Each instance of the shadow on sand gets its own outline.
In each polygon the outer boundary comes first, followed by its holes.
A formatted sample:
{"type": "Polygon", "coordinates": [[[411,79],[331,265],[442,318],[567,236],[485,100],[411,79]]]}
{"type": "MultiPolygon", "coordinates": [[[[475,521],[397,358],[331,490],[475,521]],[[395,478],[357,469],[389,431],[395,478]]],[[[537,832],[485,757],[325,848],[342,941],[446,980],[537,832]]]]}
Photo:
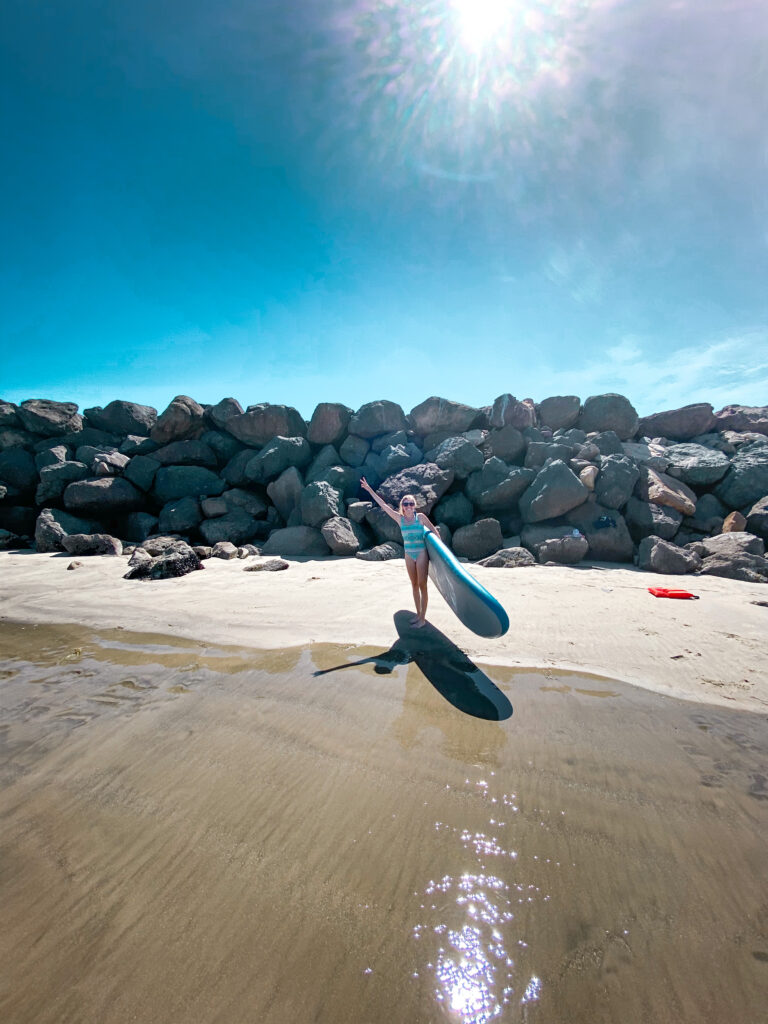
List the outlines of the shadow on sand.
{"type": "Polygon", "coordinates": [[[402,610],[393,615],[398,638],[389,649],[378,655],[315,672],[314,676],[371,663],[376,673],[389,674],[398,666],[414,662],[432,686],[454,707],[472,717],[493,721],[502,721],[512,716],[513,710],[511,703],[486,674],[477,666],[447,637],[429,623],[419,630],[409,625],[414,613],[402,610]]]}

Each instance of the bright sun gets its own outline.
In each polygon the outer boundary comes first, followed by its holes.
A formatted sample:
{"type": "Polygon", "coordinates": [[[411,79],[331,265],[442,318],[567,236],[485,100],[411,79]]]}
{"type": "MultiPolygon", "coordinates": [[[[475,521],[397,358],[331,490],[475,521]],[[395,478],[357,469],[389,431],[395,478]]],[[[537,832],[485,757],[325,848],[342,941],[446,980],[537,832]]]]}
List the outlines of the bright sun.
{"type": "Polygon", "coordinates": [[[455,10],[462,39],[465,45],[474,50],[480,49],[501,28],[510,12],[514,0],[451,0],[455,10]]]}

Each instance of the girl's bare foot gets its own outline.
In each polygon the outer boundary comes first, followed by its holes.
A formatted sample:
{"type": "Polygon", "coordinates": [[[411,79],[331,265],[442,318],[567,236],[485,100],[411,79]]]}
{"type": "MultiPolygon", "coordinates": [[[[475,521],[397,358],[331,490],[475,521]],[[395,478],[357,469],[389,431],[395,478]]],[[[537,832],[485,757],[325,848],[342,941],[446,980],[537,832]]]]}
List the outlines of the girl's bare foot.
{"type": "Polygon", "coordinates": [[[419,615],[415,616],[410,620],[409,619],[409,624],[413,626],[417,624],[420,620],[419,619],[419,615]]]}
{"type": "Polygon", "coordinates": [[[421,628],[425,626],[426,624],[426,620],[424,619],[419,618],[415,620],[414,625],[415,628],[421,628]]]}

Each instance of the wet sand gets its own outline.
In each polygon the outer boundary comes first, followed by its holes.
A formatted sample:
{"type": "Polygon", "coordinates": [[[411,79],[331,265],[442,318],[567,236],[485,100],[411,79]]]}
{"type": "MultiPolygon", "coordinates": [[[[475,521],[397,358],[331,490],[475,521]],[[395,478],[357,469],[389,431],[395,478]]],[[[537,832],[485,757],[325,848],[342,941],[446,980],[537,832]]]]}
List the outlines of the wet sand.
{"type": "Polygon", "coordinates": [[[269,651],[121,630],[0,624],[1,770],[0,1019],[18,1024],[224,1024],[330,1022],[357,1024],[508,1021],[583,1024],[624,1021],[764,1024],[768,995],[768,802],[765,716],[675,700],[596,675],[480,665],[434,630],[414,638],[402,614],[389,621],[389,643],[361,646],[321,643],[269,651]]]}

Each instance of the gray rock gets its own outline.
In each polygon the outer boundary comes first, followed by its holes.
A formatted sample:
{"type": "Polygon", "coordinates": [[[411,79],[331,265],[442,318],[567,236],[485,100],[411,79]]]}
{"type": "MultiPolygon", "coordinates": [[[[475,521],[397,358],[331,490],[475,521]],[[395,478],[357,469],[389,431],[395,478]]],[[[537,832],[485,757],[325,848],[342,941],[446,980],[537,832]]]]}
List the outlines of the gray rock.
{"type": "Polygon", "coordinates": [[[254,449],[246,447],[233,456],[221,471],[221,477],[232,487],[240,487],[249,483],[249,480],[246,474],[248,464],[256,453],[254,449]]]}
{"type": "Polygon", "coordinates": [[[172,442],[159,448],[152,454],[152,458],[164,466],[172,465],[199,466],[215,469],[217,465],[217,457],[213,450],[201,440],[183,440],[172,442]]]}
{"type": "Polygon", "coordinates": [[[683,520],[682,514],[673,508],[645,501],[633,496],[628,501],[625,508],[626,521],[631,535],[638,544],[644,537],[654,535],[666,540],[672,539],[676,534],[683,520]]]}
{"type": "Polygon", "coordinates": [[[24,431],[18,430],[11,428],[0,430],[0,451],[4,451],[13,448],[33,448],[36,439],[34,434],[24,431]]]}
{"type": "Polygon", "coordinates": [[[621,444],[620,454],[622,453],[633,460],[639,467],[644,466],[659,472],[666,472],[671,462],[666,454],[666,447],[656,443],[630,442],[621,444]]]}
{"type": "Polygon", "coordinates": [[[5,450],[0,455],[0,481],[6,485],[15,488],[19,494],[32,494],[37,486],[38,478],[38,471],[32,454],[24,449],[16,447],[5,450]]]}
{"type": "Polygon", "coordinates": [[[378,507],[374,507],[365,517],[365,521],[373,533],[376,540],[381,543],[391,541],[398,544],[402,544],[402,534],[399,525],[388,514],[378,507]]]}
{"type": "Polygon", "coordinates": [[[768,541],[768,495],[753,504],[750,508],[746,510],[747,524],[747,530],[752,533],[760,537],[765,541],[768,541]]]}
{"type": "Polygon", "coordinates": [[[598,450],[600,454],[606,456],[616,454],[620,455],[625,453],[623,443],[615,431],[611,430],[606,430],[591,435],[590,441],[598,450]]]}
{"type": "Polygon", "coordinates": [[[520,430],[510,424],[498,429],[492,430],[488,433],[485,444],[488,457],[496,457],[510,464],[519,462],[525,454],[527,442],[520,430]]]}
{"type": "Polygon", "coordinates": [[[386,447],[378,457],[377,465],[378,475],[383,479],[409,467],[417,465],[423,458],[422,451],[410,442],[405,445],[391,445],[386,447]]]}
{"type": "Polygon", "coordinates": [[[589,495],[589,491],[565,464],[559,460],[555,460],[540,470],[535,479],[519,499],[520,512],[524,522],[531,523],[553,518],[563,515],[584,502],[589,495]]]}
{"type": "Polygon", "coordinates": [[[572,427],[577,421],[579,416],[581,403],[579,397],[570,395],[568,396],[556,396],[548,398],[536,405],[536,409],[539,421],[543,426],[547,426],[554,431],[560,429],[572,427]]]}
{"type": "Polygon", "coordinates": [[[0,550],[9,550],[19,546],[22,539],[12,532],[5,529],[0,529],[0,550]]]}
{"type": "Polygon", "coordinates": [[[641,570],[655,572],[669,575],[684,574],[697,571],[701,568],[702,560],[700,556],[694,552],[687,550],[656,536],[651,535],[646,537],[640,542],[638,550],[638,566],[641,570]]]}
{"type": "Polygon", "coordinates": [[[445,431],[451,434],[459,434],[473,426],[478,418],[478,410],[467,405],[438,397],[432,396],[413,408],[408,415],[408,421],[415,434],[423,437],[436,432],[445,431]]]}
{"type": "Polygon", "coordinates": [[[400,558],[404,558],[404,550],[403,546],[392,541],[388,541],[373,547],[365,551],[360,551],[356,552],[355,557],[361,560],[372,561],[380,561],[400,558]]]}
{"type": "Polygon", "coordinates": [[[205,498],[201,501],[200,506],[204,517],[210,519],[225,515],[228,510],[227,502],[222,497],[205,498]]]}
{"type": "Polygon", "coordinates": [[[246,466],[245,473],[246,479],[252,483],[265,483],[276,478],[291,466],[301,469],[309,465],[312,457],[310,445],[303,436],[277,436],[272,438],[259,453],[253,456],[246,466]]]}
{"type": "Polygon", "coordinates": [[[67,570],[75,570],[82,567],[84,563],[78,560],[72,560],[67,566],[67,570]]]}
{"type": "Polygon", "coordinates": [[[320,530],[304,525],[274,530],[262,548],[262,555],[287,555],[316,557],[330,555],[330,550],[320,530]]]}
{"type": "Polygon", "coordinates": [[[611,430],[615,432],[622,441],[631,439],[637,432],[639,420],[636,410],[625,396],[609,393],[588,398],[583,405],[578,422],[579,427],[588,434],[593,431],[600,432],[611,430]]]}
{"type": "Polygon", "coordinates": [[[719,431],[725,431],[750,432],[768,435],[768,406],[758,407],[749,407],[737,405],[728,405],[715,414],[716,423],[715,428],[719,431]]]}
{"type": "Polygon", "coordinates": [[[722,504],[713,494],[707,493],[698,498],[695,512],[693,516],[684,518],[682,526],[688,530],[699,531],[707,534],[714,533],[720,533],[727,511],[722,504]]]}
{"type": "Polygon", "coordinates": [[[174,552],[184,553],[191,548],[185,540],[177,536],[158,535],[146,539],[140,546],[154,557],[156,557],[174,552]]]}
{"type": "Polygon", "coordinates": [[[713,554],[704,558],[700,573],[706,575],[711,575],[754,583],[768,583],[768,560],[763,556],[743,552],[736,555],[713,554]]]}
{"type": "Polygon", "coordinates": [[[353,555],[364,547],[368,540],[365,531],[356,523],[342,516],[335,516],[325,521],[321,528],[321,532],[332,553],[336,555],[353,555]]]}
{"type": "Polygon", "coordinates": [[[342,460],[349,465],[353,467],[357,467],[362,466],[370,448],[369,442],[363,438],[351,435],[340,445],[339,452],[342,460]]]}
{"type": "Polygon", "coordinates": [[[157,472],[160,468],[160,463],[150,456],[142,455],[135,455],[130,460],[123,472],[124,477],[141,490],[146,492],[152,488],[157,472]]]}
{"type": "Polygon", "coordinates": [[[311,418],[307,432],[307,439],[311,444],[332,445],[338,445],[347,434],[350,420],[354,411],[341,403],[325,403],[317,404],[311,418]]]}
{"type": "Polygon", "coordinates": [[[115,514],[139,510],[144,502],[143,495],[126,479],[119,477],[107,477],[105,478],[75,481],[67,485],[63,493],[63,504],[68,511],[87,515],[104,516],[111,516],[115,514]]]}
{"type": "Polygon", "coordinates": [[[295,408],[283,405],[273,405],[268,402],[250,406],[243,414],[230,416],[221,426],[243,443],[259,447],[266,445],[275,437],[306,437],[307,427],[304,420],[295,408]]]}
{"type": "Polygon", "coordinates": [[[34,461],[38,471],[48,466],[62,463],[68,460],[70,455],[69,450],[65,445],[58,445],[51,447],[47,447],[37,453],[34,457],[34,461]]]}
{"type": "Polygon", "coordinates": [[[271,571],[282,571],[289,568],[289,563],[281,558],[272,558],[265,561],[244,567],[244,571],[254,572],[271,571]]]}
{"type": "Polygon", "coordinates": [[[542,526],[528,525],[524,527],[521,537],[522,545],[532,552],[540,563],[553,562],[560,564],[577,564],[588,554],[589,545],[585,536],[576,527],[547,524],[542,526]]]}
{"type": "Polygon", "coordinates": [[[373,503],[369,501],[350,501],[347,505],[347,515],[350,520],[359,524],[363,521],[365,517],[374,507],[373,503]]]}
{"type": "Polygon", "coordinates": [[[57,503],[61,499],[67,485],[74,481],[86,479],[90,474],[87,466],[79,462],[61,462],[43,467],[40,473],[40,482],[37,488],[35,498],[36,504],[41,506],[51,502],[57,503]]]}
{"type": "Polygon", "coordinates": [[[158,580],[181,577],[193,571],[203,569],[204,567],[192,549],[185,545],[185,550],[175,551],[160,555],[149,562],[144,562],[131,568],[124,576],[125,579],[144,580],[158,580]]]}
{"type": "Polygon", "coordinates": [[[307,483],[314,482],[322,477],[323,473],[330,467],[340,465],[341,461],[339,454],[336,448],[330,444],[326,444],[314,457],[306,470],[305,478],[307,483]]]}
{"type": "Polygon", "coordinates": [[[225,432],[216,430],[207,430],[201,436],[199,441],[205,445],[214,453],[217,463],[225,465],[239,452],[243,450],[242,444],[229,434],[225,432]]]}
{"type": "Polygon", "coordinates": [[[158,418],[150,433],[151,438],[160,445],[166,445],[174,441],[179,441],[197,437],[203,432],[204,428],[203,420],[204,410],[195,400],[188,396],[180,395],[175,397],[166,409],[158,418]]]}
{"type": "Polygon", "coordinates": [[[618,509],[624,506],[629,499],[639,478],[639,469],[633,460],[626,456],[613,454],[601,457],[598,477],[595,486],[595,494],[597,501],[605,507],[618,509]]]}
{"type": "Polygon", "coordinates": [[[92,471],[95,476],[112,476],[119,475],[125,468],[130,461],[129,457],[116,451],[107,453],[100,453],[95,456],[92,465],[92,471]]]}
{"type": "Polygon", "coordinates": [[[677,409],[656,413],[640,419],[637,432],[642,436],[667,438],[674,441],[689,441],[697,435],[705,434],[716,426],[712,405],[705,403],[696,403],[677,409]]]}
{"type": "Polygon", "coordinates": [[[158,530],[162,533],[179,533],[186,534],[194,531],[201,522],[202,514],[200,505],[195,498],[188,496],[178,499],[174,499],[164,505],[159,514],[158,530]]]}
{"type": "Polygon", "coordinates": [[[633,543],[624,518],[618,511],[606,508],[592,498],[564,516],[568,525],[577,527],[587,539],[589,546],[589,557],[595,560],[624,563],[632,562],[634,551],[633,543]]]}
{"type": "Polygon", "coordinates": [[[242,510],[257,519],[262,519],[266,518],[269,506],[261,495],[237,487],[223,492],[221,498],[226,504],[226,511],[242,510]]]}
{"type": "Polygon", "coordinates": [[[159,445],[149,437],[144,437],[137,435],[128,435],[118,448],[120,452],[132,458],[137,455],[147,455],[157,450],[159,445]]]}
{"type": "Polygon", "coordinates": [[[409,440],[406,431],[401,430],[380,435],[372,439],[370,447],[371,451],[377,454],[381,454],[389,446],[407,445],[409,440]]]}
{"type": "Polygon", "coordinates": [[[500,429],[505,426],[510,425],[520,430],[530,427],[535,426],[536,418],[535,407],[531,400],[518,401],[512,394],[506,393],[496,398],[491,409],[489,420],[489,426],[493,429],[500,429]]]}
{"type": "Polygon", "coordinates": [[[157,422],[157,410],[152,407],[121,400],[114,400],[105,407],[95,407],[83,410],[89,426],[120,436],[132,435],[137,436],[144,436],[148,435],[157,422]]]}
{"type": "Polygon", "coordinates": [[[730,459],[722,452],[694,443],[672,445],[666,449],[665,454],[670,461],[670,472],[687,484],[693,487],[704,487],[712,485],[721,480],[730,467],[730,459]]]}
{"type": "Polygon", "coordinates": [[[331,466],[324,470],[316,482],[327,482],[343,495],[345,499],[353,498],[358,495],[360,487],[360,480],[363,474],[361,469],[348,466],[331,466]]]}
{"type": "Polygon", "coordinates": [[[471,473],[482,470],[484,462],[483,456],[480,450],[468,440],[460,436],[453,436],[444,441],[425,455],[426,462],[433,462],[441,468],[453,470],[455,479],[466,479],[471,473]]]}
{"type": "Polygon", "coordinates": [[[72,534],[92,533],[98,531],[98,523],[88,519],[77,517],[56,509],[44,508],[37,518],[35,529],[35,544],[38,552],[51,552],[63,550],[61,542],[64,536],[72,534]]]}
{"type": "Polygon", "coordinates": [[[234,544],[228,541],[218,541],[213,545],[212,552],[212,557],[227,560],[237,559],[238,555],[238,549],[234,544]]]}
{"type": "Polygon", "coordinates": [[[327,482],[322,481],[309,484],[302,491],[300,503],[302,522],[305,526],[318,527],[329,518],[339,516],[341,511],[341,494],[327,482]]]}
{"type": "Polygon", "coordinates": [[[476,563],[483,567],[506,568],[527,567],[536,566],[536,561],[529,551],[522,547],[517,546],[515,547],[506,547],[501,549],[494,554],[483,559],[476,563]]]}
{"type": "Polygon", "coordinates": [[[487,557],[500,549],[503,544],[502,532],[498,520],[491,518],[485,518],[469,525],[460,527],[454,532],[452,541],[454,551],[458,556],[462,556],[475,560],[487,557]]]}
{"type": "Polygon", "coordinates": [[[78,446],[75,455],[76,461],[83,463],[92,469],[95,460],[98,456],[117,452],[117,448],[113,445],[103,445],[105,444],[93,445],[84,443],[78,446]]]}
{"type": "Polygon", "coordinates": [[[452,484],[454,477],[453,470],[441,470],[435,463],[426,463],[405,469],[383,481],[379,489],[380,496],[393,507],[397,507],[404,494],[413,494],[416,500],[418,510],[428,515],[434,506],[452,484]]]}
{"type": "Polygon", "coordinates": [[[474,513],[472,502],[461,492],[444,496],[435,506],[433,510],[434,521],[446,524],[452,530],[470,524],[474,513]]]}
{"type": "Polygon", "coordinates": [[[206,410],[206,419],[221,431],[226,431],[228,421],[233,417],[238,416],[242,416],[244,411],[239,402],[233,398],[230,397],[222,399],[218,404],[212,406],[206,410]]]}
{"type": "Polygon", "coordinates": [[[471,474],[467,481],[465,488],[467,498],[481,511],[495,511],[513,506],[535,479],[536,474],[535,470],[514,466],[509,468],[500,458],[492,457],[485,462],[481,471],[471,474]]]}
{"type": "Polygon", "coordinates": [[[761,556],[765,554],[765,545],[761,538],[748,532],[731,532],[703,539],[702,543],[708,555],[716,554],[731,557],[741,553],[747,553],[761,556]]]}
{"type": "Polygon", "coordinates": [[[741,447],[732,458],[731,466],[724,478],[715,488],[714,493],[728,509],[739,508],[752,505],[768,494],[768,444],[761,442],[752,442],[741,447]]]}
{"type": "Polygon", "coordinates": [[[153,486],[153,492],[158,502],[165,504],[169,501],[188,496],[198,497],[217,496],[225,489],[225,482],[208,469],[202,467],[184,466],[160,467],[156,474],[153,486]]]}
{"type": "Polygon", "coordinates": [[[222,516],[212,519],[207,519],[200,524],[199,531],[207,543],[213,545],[222,541],[229,541],[236,545],[241,545],[255,537],[260,530],[256,520],[242,509],[235,509],[222,516]]]}
{"type": "Polygon", "coordinates": [[[212,557],[212,552],[213,550],[211,546],[203,545],[193,545],[193,550],[198,557],[202,560],[206,560],[212,557]]]}
{"type": "MultiPolygon", "coordinates": [[[[62,444],[74,449],[78,448],[84,445],[92,446],[101,451],[117,450],[119,439],[110,433],[90,427],[83,427],[70,433],[56,437],[57,444],[62,444]]],[[[36,451],[50,446],[50,439],[39,438],[35,446],[36,451]]]]}
{"type": "Polygon", "coordinates": [[[158,529],[158,520],[155,516],[145,512],[134,512],[125,516],[122,522],[121,534],[124,539],[139,542],[143,542],[158,529]]]}
{"type": "Polygon", "coordinates": [[[51,437],[79,431],[83,424],[82,417],[77,414],[78,406],[74,403],[65,403],[42,399],[31,399],[21,403],[17,410],[17,415],[25,430],[33,434],[51,437]]]}
{"type": "Polygon", "coordinates": [[[409,426],[402,408],[396,403],[386,400],[378,400],[364,404],[358,409],[349,422],[349,433],[367,439],[373,438],[378,435],[400,430],[407,431],[409,426]]]}
{"type": "Polygon", "coordinates": [[[22,538],[26,538],[34,534],[36,518],[36,509],[26,506],[15,506],[4,503],[0,508],[0,527],[22,538]]]}
{"type": "Polygon", "coordinates": [[[531,442],[527,449],[524,462],[524,467],[536,469],[543,467],[548,460],[559,460],[566,464],[572,455],[572,449],[570,445],[553,442],[531,442]]]}
{"type": "Polygon", "coordinates": [[[68,553],[74,555],[103,555],[120,556],[124,551],[120,540],[107,534],[97,533],[95,534],[65,534],[61,540],[61,546],[68,553]]]}
{"type": "Polygon", "coordinates": [[[18,410],[16,405],[6,401],[0,400],[0,429],[13,428],[15,429],[21,427],[21,422],[18,416],[18,410]]]}
{"type": "Polygon", "coordinates": [[[289,467],[267,486],[267,494],[283,519],[288,520],[290,516],[296,509],[300,509],[301,496],[304,486],[302,475],[296,467],[289,467]]]}
{"type": "Polygon", "coordinates": [[[152,561],[152,556],[144,549],[140,547],[136,547],[133,551],[128,561],[128,567],[132,568],[140,564],[147,564],[152,561]]]}

